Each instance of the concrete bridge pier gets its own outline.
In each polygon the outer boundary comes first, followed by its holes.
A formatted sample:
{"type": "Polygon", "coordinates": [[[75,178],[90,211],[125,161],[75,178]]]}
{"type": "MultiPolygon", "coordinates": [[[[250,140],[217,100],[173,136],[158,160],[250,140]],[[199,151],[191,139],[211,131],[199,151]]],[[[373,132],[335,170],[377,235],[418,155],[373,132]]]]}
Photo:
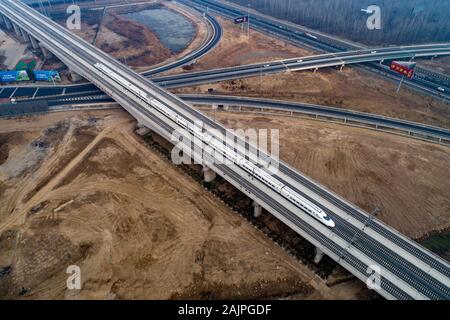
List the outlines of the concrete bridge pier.
{"type": "Polygon", "coordinates": [[[11,30],[13,27],[11,22],[7,17],[3,16],[5,23],[6,28],[7,30],[11,30]]]}
{"type": "Polygon", "coordinates": [[[255,201],[254,201],[252,205],[253,205],[254,209],[254,214],[252,215],[256,218],[259,217],[262,213],[262,206],[255,201]]]}
{"type": "Polygon", "coordinates": [[[14,30],[15,33],[17,37],[20,37],[18,38],[23,39],[22,34],[20,30],[20,28],[17,24],[13,23],[12,23],[14,30]]]}
{"type": "Polygon", "coordinates": [[[72,82],[76,82],[81,80],[83,79],[82,76],[75,72],[76,71],[70,70],[70,77],[72,81],[72,82]]]}
{"type": "Polygon", "coordinates": [[[27,43],[31,42],[30,41],[30,35],[28,35],[28,34],[24,29],[20,28],[20,30],[23,40],[27,43]]]}
{"type": "Polygon", "coordinates": [[[216,172],[215,172],[210,168],[206,166],[203,166],[203,173],[204,181],[207,182],[212,182],[216,177],[216,172]]]}
{"type": "Polygon", "coordinates": [[[141,136],[144,136],[148,134],[151,130],[143,124],[139,122],[138,121],[136,133],[141,136]]]}
{"type": "Polygon", "coordinates": [[[31,35],[29,35],[30,40],[31,42],[32,48],[36,50],[40,48],[38,41],[31,35]]]}
{"type": "Polygon", "coordinates": [[[316,253],[314,259],[314,263],[316,264],[320,263],[320,262],[322,259],[324,255],[323,251],[317,247],[316,246],[315,251],[316,253]]]}
{"type": "Polygon", "coordinates": [[[46,48],[40,44],[43,54],[46,59],[50,59],[53,58],[53,54],[46,48]]]}
{"type": "Polygon", "coordinates": [[[4,15],[0,14],[0,23],[2,26],[6,26],[6,17],[4,15]]]}

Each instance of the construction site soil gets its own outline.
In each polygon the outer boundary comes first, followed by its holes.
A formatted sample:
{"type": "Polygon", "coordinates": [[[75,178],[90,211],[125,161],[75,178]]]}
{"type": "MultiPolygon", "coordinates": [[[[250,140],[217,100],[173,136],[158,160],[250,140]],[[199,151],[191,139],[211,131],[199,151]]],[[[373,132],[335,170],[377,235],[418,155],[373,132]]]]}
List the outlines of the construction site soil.
{"type": "MultiPolygon", "coordinates": [[[[0,121],[1,156],[0,173],[0,266],[10,271],[0,277],[0,298],[119,299],[242,298],[335,299],[369,298],[371,294],[363,285],[325,259],[319,266],[307,267],[296,258],[274,242],[235,211],[228,206],[185,170],[176,167],[152,146],[134,133],[135,121],[122,110],[58,113],[0,121]],[[81,267],[82,290],[74,291],[66,288],[67,268],[70,264],[81,267]]],[[[301,259],[307,261],[312,249],[300,238],[296,252],[301,253],[301,259]]],[[[244,198],[238,201],[249,203],[244,198]]]]}
{"type": "Polygon", "coordinates": [[[450,192],[450,173],[448,169],[450,155],[448,146],[439,145],[389,133],[325,122],[279,115],[249,114],[226,112],[215,112],[215,118],[226,126],[235,129],[253,128],[258,129],[278,129],[280,138],[280,157],[287,163],[353,203],[369,212],[378,206],[382,209],[378,217],[386,223],[409,237],[417,239],[424,237],[430,233],[446,231],[450,226],[450,202],[448,196],[450,192]]]}

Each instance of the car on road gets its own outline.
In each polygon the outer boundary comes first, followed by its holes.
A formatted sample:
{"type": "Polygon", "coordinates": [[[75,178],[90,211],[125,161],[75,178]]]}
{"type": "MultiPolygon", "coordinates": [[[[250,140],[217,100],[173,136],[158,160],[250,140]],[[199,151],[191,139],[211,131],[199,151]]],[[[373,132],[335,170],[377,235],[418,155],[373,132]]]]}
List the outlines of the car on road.
{"type": "Polygon", "coordinates": [[[442,92],[445,92],[445,89],[442,87],[439,87],[436,89],[442,92]]]}

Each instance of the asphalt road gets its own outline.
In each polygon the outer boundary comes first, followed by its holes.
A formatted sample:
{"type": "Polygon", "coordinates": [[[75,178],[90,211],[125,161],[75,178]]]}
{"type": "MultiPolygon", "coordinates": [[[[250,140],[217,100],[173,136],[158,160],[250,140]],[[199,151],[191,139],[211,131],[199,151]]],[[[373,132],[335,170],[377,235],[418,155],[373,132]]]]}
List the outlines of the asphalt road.
{"type": "MultiPolygon", "coordinates": [[[[362,50],[328,54],[290,59],[217,69],[159,77],[151,77],[152,80],[165,88],[175,88],[184,87],[233,79],[259,76],[276,73],[315,69],[329,67],[339,67],[351,64],[370,64],[377,61],[402,58],[407,59],[414,57],[419,57],[450,54],[450,45],[438,44],[440,45],[396,47],[362,50]]],[[[71,85],[53,86],[48,85],[28,86],[5,86],[0,89],[0,98],[25,97],[37,98],[58,95],[58,96],[79,93],[90,95],[101,92],[92,84],[79,84],[71,85]]],[[[450,93],[450,88],[445,87],[450,93]]],[[[444,100],[446,95],[441,95],[444,100]]]]}

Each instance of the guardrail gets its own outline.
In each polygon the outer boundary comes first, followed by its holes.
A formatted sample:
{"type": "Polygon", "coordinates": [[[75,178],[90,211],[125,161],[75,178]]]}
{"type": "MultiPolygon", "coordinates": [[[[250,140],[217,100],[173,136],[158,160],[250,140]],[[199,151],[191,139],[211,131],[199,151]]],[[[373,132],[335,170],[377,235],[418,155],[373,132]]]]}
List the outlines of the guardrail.
{"type": "Polygon", "coordinates": [[[201,95],[179,95],[179,97],[189,102],[201,105],[210,104],[227,106],[229,108],[217,108],[220,110],[237,110],[243,112],[257,112],[269,114],[296,116],[302,116],[311,119],[338,123],[347,125],[361,127],[396,134],[449,146],[450,146],[450,130],[409,121],[377,115],[332,107],[309,104],[244,97],[219,96],[201,95]]]}
{"type": "MultiPolygon", "coordinates": [[[[213,95],[201,95],[183,94],[178,96],[186,101],[202,106],[207,105],[213,105],[224,106],[217,109],[223,111],[255,112],[274,115],[282,115],[294,117],[300,117],[369,129],[395,134],[448,146],[450,146],[450,130],[443,128],[428,125],[384,116],[327,106],[293,102],[246,97],[223,96],[213,95]]],[[[106,105],[114,103],[107,95],[97,95],[96,96],[57,100],[48,102],[49,107],[49,111],[83,110],[87,105],[95,109],[95,105],[100,104],[103,110],[106,105]]]]}

